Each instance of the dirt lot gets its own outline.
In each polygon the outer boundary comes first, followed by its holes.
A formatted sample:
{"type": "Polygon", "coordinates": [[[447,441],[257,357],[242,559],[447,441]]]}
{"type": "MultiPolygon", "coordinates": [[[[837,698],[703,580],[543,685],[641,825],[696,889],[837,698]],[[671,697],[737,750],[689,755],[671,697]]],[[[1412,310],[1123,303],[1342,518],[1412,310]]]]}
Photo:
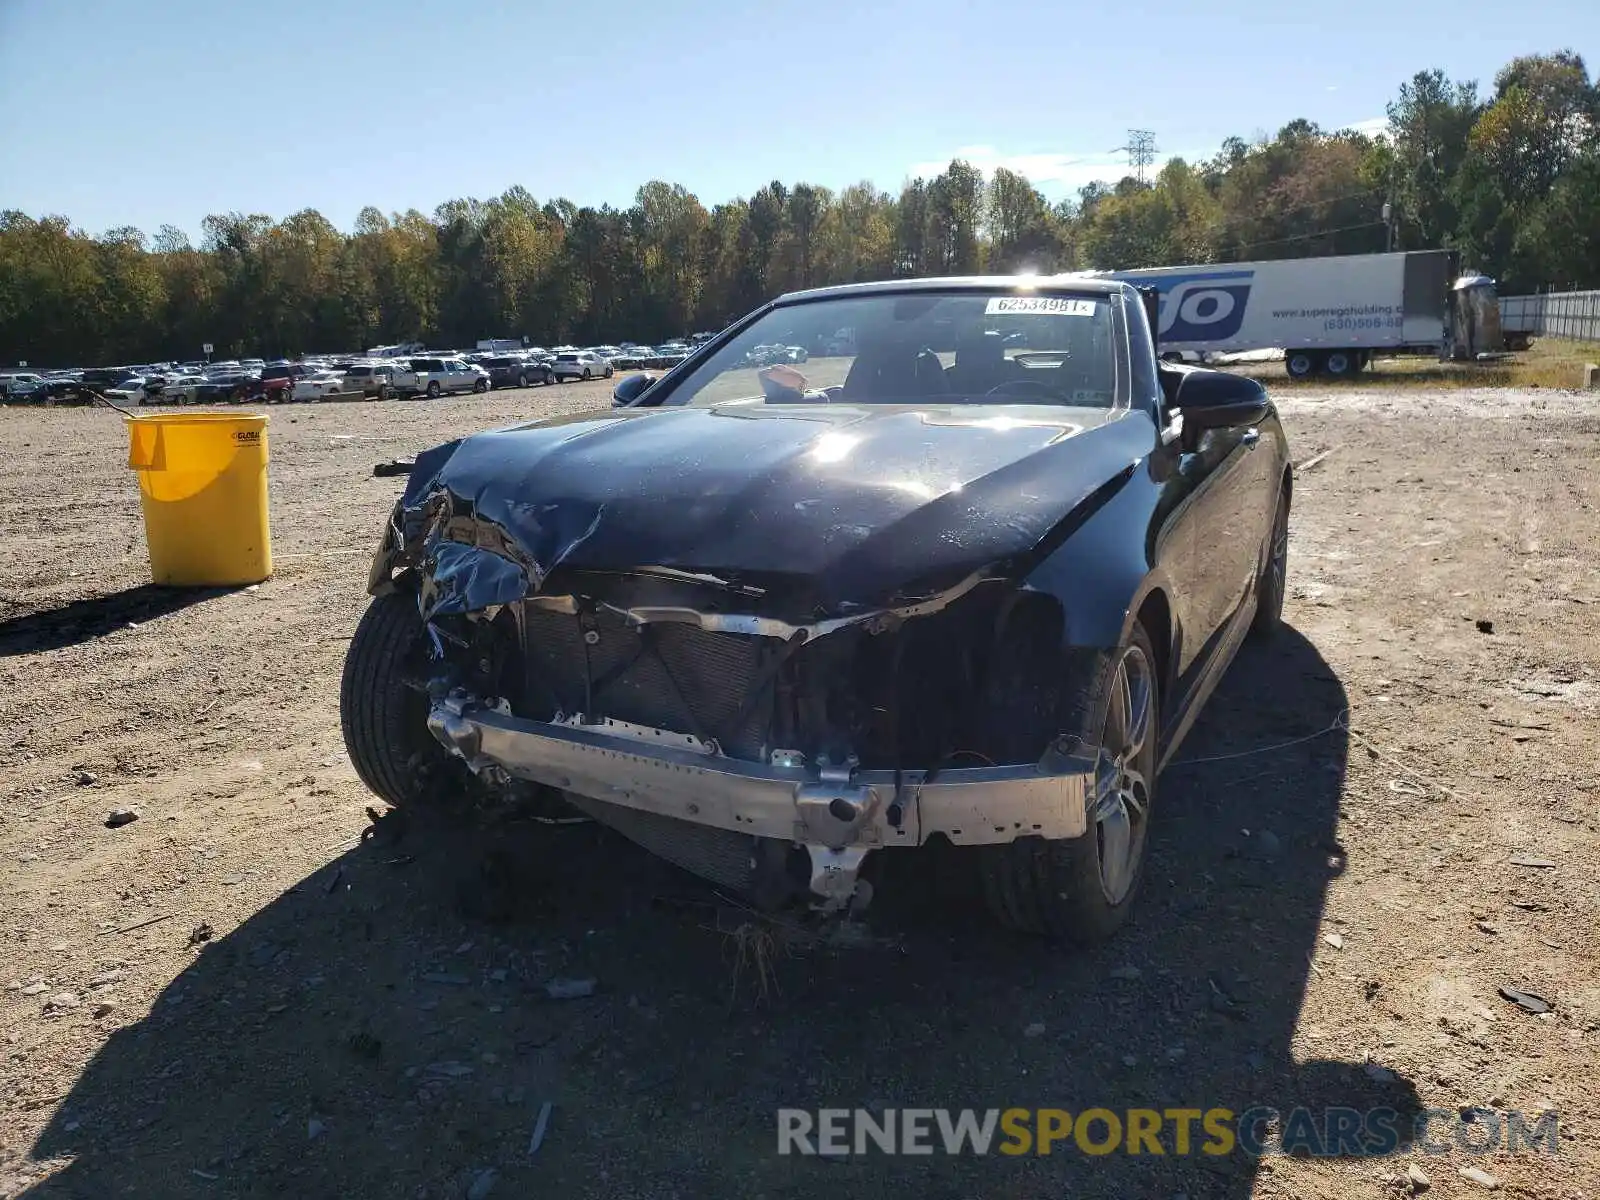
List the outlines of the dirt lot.
{"type": "Polygon", "coordinates": [[[388,819],[364,842],[369,797],[346,760],[338,728],[338,676],[378,529],[401,481],[371,478],[372,463],[496,423],[603,403],[602,385],[575,385],[434,402],[284,408],[270,414],[277,576],[258,588],[196,597],[151,590],[121,421],[102,410],[0,410],[0,768],[0,1196],[704,1196],[1361,1197],[1397,1194],[1412,1163],[1444,1198],[1482,1191],[1458,1169],[1475,1164],[1511,1195],[1575,1198],[1600,1192],[1600,859],[1596,852],[1600,710],[1600,400],[1551,391],[1385,390],[1374,383],[1287,391],[1283,410],[1299,462],[1329,451],[1296,485],[1287,636],[1244,654],[1163,782],[1150,874],[1135,923],[1101,953],[1074,956],[996,933],[978,913],[961,860],[898,862],[858,945],[737,935],[747,915],[595,826],[515,826],[408,837],[388,819]],[[1384,1159],[1085,1154],[1068,1142],[1047,1157],[779,1159],[773,1110],[792,1107],[1249,1107],[1253,1104],[1495,1110],[1560,1110],[1560,1155],[1465,1153],[1439,1124],[1440,1155],[1414,1148],[1384,1159]],[[595,977],[594,997],[549,1001],[550,978],[595,977]],[[1544,996],[1554,1011],[1535,1017],[1498,995],[1503,985],[1544,996]],[[542,1102],[556,1105],[542,1147],[528,1152],[542,1102]],[[107,812],[126,805],[139,820],[107,829],[107,812]]]}

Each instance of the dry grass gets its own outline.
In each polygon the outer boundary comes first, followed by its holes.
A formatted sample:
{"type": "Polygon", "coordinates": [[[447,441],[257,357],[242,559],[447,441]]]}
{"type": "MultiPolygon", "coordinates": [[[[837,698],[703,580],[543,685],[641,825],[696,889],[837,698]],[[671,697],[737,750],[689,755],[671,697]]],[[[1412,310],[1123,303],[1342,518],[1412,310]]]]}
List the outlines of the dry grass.
{"type": "MultiPolygon", "coordinates": [[[[1600,344],[1554,339],[1537,339],[1529,350],[1490,364],[1443,362],[1425,356],[1375,358],[1368,371],[1347,382],[1354,385],[1417,386],[1456,388],[1484,388],[1507,387],[1574,389],[1583,388],[1585,364],[1600,361],[1600,344]]],[[[1305,380],[1290,380],[1280,362],[1261,364],[1242,364],[1238,371],[1277,386],[1327,388],[1338,383],[1321,376],[1305,380]]]]}

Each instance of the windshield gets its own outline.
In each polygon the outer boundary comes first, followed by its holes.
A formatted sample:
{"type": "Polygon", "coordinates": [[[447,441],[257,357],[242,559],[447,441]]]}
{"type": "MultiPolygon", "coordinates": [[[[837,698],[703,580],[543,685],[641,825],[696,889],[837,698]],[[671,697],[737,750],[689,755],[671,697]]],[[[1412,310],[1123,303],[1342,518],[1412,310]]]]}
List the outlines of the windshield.
{"type": "Polygon", "coordinates": [[[1098,407],[1113,407],[1117,394],[1111,299],[1105,296],[1049,295],[975,291],[920,291],[849,296],[782,306],[763,316],[696,368],[663,402],[703,406],[733,401],[883,403],[1028,403],[1098,407]]]}

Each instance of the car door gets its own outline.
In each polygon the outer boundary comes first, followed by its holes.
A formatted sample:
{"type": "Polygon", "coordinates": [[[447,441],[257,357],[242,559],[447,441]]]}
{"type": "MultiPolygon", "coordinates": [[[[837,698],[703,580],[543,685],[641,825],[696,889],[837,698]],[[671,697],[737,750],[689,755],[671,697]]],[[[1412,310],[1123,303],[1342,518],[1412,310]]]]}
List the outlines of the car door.
{"type": "Polygon", "coordinates": [[[1192,453],[1184,456],[1181,469],[1191,477],[1195,487],[1191,521],[1191,572],[1195,589],[1193,606],[1200,633],[1207,644],[1216,640],[1254,582],[1259,565],[1263,535],[1259,520],[1266,452],[1261,450],[1261,431],[1254,426],[1206,430],[1200,437],[1192,453]]]}

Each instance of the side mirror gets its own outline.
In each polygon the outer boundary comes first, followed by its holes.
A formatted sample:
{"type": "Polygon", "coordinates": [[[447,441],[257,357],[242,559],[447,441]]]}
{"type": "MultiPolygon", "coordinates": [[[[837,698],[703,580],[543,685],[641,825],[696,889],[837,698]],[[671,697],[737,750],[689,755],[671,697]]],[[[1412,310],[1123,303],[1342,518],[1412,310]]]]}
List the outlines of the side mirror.
{"type": "Polygon", "coordinates": [[[630,406],[657,381],[657,376],[647,373],[626,376],[615,387],[613,393],[613,407],[618,408],[630,406]]]}
{"type": "Polygon", "coordinates": [[[1271,408],[1270,399],[1261,384],[1248,377],[1227,372],[1162,362],[1157,372],[1168,403],[1183,415],[1185,435],[1211,429],[1253,425],[1266,418],[1271,408]]]}

